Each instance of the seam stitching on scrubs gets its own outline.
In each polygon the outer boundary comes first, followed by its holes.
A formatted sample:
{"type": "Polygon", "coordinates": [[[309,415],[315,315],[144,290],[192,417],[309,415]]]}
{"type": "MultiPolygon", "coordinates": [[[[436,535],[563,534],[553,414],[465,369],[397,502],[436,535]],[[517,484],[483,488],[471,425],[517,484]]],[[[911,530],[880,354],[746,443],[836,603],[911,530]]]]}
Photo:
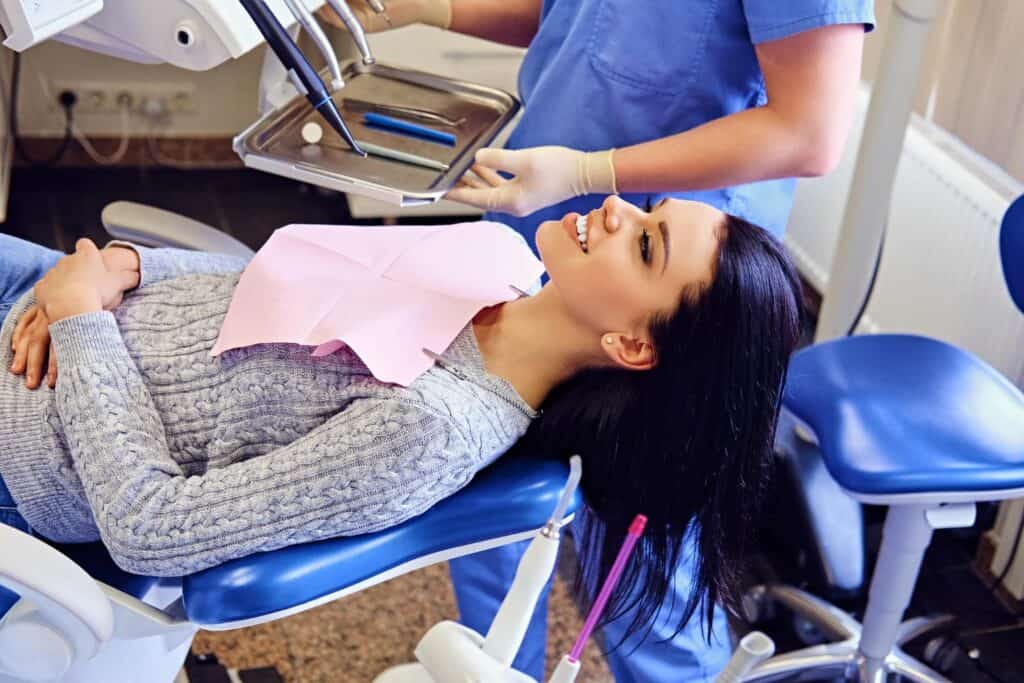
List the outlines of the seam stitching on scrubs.
{"type": "Polygon", "coordinates": [[[805,30],[849,23],[872,24],[866,17],[859,13],[845,12],[827,12],[797,19],[782,24],[757,27],[748,24],[751,39],[754,44],[785,38],[805,30]]]}

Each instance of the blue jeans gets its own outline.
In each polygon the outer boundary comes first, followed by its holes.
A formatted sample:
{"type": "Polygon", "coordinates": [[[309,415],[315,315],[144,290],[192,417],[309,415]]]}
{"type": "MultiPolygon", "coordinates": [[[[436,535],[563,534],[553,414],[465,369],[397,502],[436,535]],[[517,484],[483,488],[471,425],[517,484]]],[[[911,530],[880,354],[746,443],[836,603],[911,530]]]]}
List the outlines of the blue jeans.
{"type": "MultiPolygon", "coordinates": [[[[64,255],[59,252],[41,247],[8,235],[0,234],[0,322],[4,321],[14,303],[34,285],[64,255]]],[[[7,487],[0,476],[0,524],[11,526],[27,533],[32,532],[27,522],[17,510],[16,504],[7,487]]],[[[18,601],[18,595],[0,586],[0,618],[18,601]]],[[[0,443],[0,459],[4,456],[0,443]]],[[[5,367],[1,371],[9,371],[5,367]]]]}
{"type": "MultiPolygon", "coordinates": [[[[726,616],[720,608],[716,608],[710,643],[705,639],[699,615],[695,615],[676,636],[674,626],[690,592],[696,547],[692,540],[687,543],[687,554],[676,569],[670,591],[649,636],[641,644],[639,636],[633,636],[607,654],[607,661],[617,683],[711,683],[727,662],[732,652],[726,616]]],[[[486,632],[510,586],[520,558],[528,545],[526,541],[449,561],[450,572],[462,623],[482,634],[486,632]]],[[[543,678],[549,584],[541,597],[513,666],[541,682],[543,678]]],[[[633,616],[628,613],[603,627],[601,635],[607,650],[621,643],[633,616]]]]}

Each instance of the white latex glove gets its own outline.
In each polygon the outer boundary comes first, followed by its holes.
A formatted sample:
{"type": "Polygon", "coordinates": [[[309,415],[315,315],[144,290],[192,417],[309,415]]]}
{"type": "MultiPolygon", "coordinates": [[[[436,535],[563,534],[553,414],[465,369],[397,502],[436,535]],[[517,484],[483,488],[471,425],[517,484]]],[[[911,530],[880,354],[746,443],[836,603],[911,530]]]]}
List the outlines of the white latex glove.
{"type": "MultiPolygon", "coordinates": [[[[345,0],[367,33],[374,33],[417,23],[432,25],[444,29],[450,28],[451,20],[451,0],[383,0],[386,17],[382,14],[375,14],[366,0],[345,0]]],[[[324,5],[317,13],[319,18],[332,25],[344,28],[344,24],[329,5],[324,5]]]]}
{"type": "Polygon", "coordinates": [[[487,148],[478,150],[472,172],[476,177],[469,173],[461,179],[459,184],[446,195],[447,199],[477,207],[489,211],[496,211],[521,217],[571,198],[592,193],[612,194],[617,192],[611,150],[587,153],[560,146],[544,146],[519,150],[487,148]],[[497,171],[513,174],[513,179],[504,179],[497,171]]]}

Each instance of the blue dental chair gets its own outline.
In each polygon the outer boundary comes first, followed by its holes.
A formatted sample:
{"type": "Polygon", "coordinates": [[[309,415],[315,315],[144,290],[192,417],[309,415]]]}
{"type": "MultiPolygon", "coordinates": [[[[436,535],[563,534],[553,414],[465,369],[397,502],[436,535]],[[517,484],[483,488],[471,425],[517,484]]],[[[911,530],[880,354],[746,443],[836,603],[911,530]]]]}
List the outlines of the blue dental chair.
{"type": "MultiPolygon", "coordinates": [[[[55,546],[0,524],[0,583],[23,597],[0,621],[0,683],[48,680],[69,683],[171,683],[179,673],[197,629],[228,630],[276,620],[332,601],[419,568],[531,537],[547,522],[569,474],[567,464],[557,461],[509,456],[480,473],[468,486],[415,519],[379,533],[321,541],[244,557],[181,579],[170,580],[127,574],[115,566],[101,543],[55,546]]],[[[242,243],[210,227],[166,211],[120,201],[103,210],[103,225],[115,237],[153,246],[173,246],[252,256],[252,251],[242,243]]],[[[582,502],[578,493],[565,518],[569,520],[582,502]]]]}
{"type": "MultiPolygon", "coordinates": [[[[760,586],[751,591],[748,602],[755,614],[770,600],[785,605],[836,641],[767,659],[743,680],[748,682],[821,680],[820,676],[871,683],[884,683],[890,674],[925,683],[940,683],[948,680],[903,652],[900,646],[949,622],[949,618],[901,620],[910,600],[933,530],[973,526],[976,503],[1024,497],[1024,395],[1009,381],[980,360],[955,347],[933,339],[907,335],[870,335],[845,338],[813,346],[794,355],[783,400],[786,408],[815,435],[829,473],[848,495],[863,503],[888,506],[881,548],[876,562],[863,624],[831,605],[803,591],[783,586],[760,586]]],[[[1016,307],[1024,313],[1024,200],[1021,196],[1007,211],[1000,230],[1000,254],[1007,287],[1016,307]]]]}

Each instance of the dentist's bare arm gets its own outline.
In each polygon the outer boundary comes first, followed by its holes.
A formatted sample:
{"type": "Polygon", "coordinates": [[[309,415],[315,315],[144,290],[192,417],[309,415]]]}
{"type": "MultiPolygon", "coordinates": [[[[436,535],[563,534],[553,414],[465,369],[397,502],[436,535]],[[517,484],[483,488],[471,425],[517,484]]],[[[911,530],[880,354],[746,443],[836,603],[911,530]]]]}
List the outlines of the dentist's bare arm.
{"type": "Polygon", "coordinates": [[[452,9],[450,30],[496,42],[519,47],[527,47],[538,31],[542,4],[542,0],[451,0],[452,9]]]}
{"type": "MultiPolygon", "coordinates": [[[[366,0],[346,0],[367,33],[379,32],[416,23],[421,23],[496,42],[519,47],[526,47],[536,34],[539,24],[542,0],[385,0],[387,18],[372,12],[366,0]]],[[[326,6],[317,13],[321,19],[335,26],[343,26],[341,20],[330,7],[326,6]]]]}
{"type": "Polygon", "coordinates": [[[864,33],[861,23],[823,27],[757,46],[757,54],[766,82],[767,104],[719,118],[680,134],[615,150],[614,161],[617,189],[624,192],[648,192],[718,188],[777,178],[819,176],[834,169],[842,154],[852,120],[861,67],[864,33]]]}

